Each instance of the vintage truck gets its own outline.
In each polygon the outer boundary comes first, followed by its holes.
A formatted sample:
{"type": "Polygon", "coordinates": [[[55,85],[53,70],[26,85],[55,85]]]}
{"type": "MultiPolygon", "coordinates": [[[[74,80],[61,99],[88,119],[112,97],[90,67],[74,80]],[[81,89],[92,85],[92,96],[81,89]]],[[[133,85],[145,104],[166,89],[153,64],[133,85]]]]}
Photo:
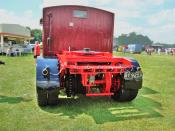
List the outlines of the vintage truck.
{"type": "Polygon", "coordinates": [[[74,6],[69,5],[65,6],[61,6],[47,7],[43,9],[43,16],[42,20],[43,28],[43,55],[37,57],[36,70],[36,82],[37,100],[39,106],[54,105],[59,104],[59,94],[62,90],[68,97],[72,97],[78,94],[83,94],[86,96],[109,96],[116,101],[132,101],[137,95],[139,90],[142,86],[142,77],[143,75],[139,64],[134,58],[119,57],[113,56],[112,51],[113,38],[114,20],[114,14],[105,10],[83,6],[74,6]]]}

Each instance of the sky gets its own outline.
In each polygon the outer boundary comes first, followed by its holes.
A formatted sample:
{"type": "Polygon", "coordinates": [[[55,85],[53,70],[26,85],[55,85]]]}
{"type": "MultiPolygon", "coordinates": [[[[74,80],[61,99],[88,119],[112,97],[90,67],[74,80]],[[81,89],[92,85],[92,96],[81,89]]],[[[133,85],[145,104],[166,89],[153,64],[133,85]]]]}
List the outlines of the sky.
{"type": "Polygon", "coordinates": [[[175,44],[175,0],[0,0],[0,23],[10,23],[19,24],[24,26],[28,26],[32,28],[41,28],[39,24],[39,20],[42,16],[42,8],[44,7],[60,5],[81,5],[94,7],[104,9],[115,13],[115,21],[114,36],[118,36],[122,34],[127,34],[134,31],[139,34],[147,35],[152,41],[157,42],[171,44],[175,44]]]}

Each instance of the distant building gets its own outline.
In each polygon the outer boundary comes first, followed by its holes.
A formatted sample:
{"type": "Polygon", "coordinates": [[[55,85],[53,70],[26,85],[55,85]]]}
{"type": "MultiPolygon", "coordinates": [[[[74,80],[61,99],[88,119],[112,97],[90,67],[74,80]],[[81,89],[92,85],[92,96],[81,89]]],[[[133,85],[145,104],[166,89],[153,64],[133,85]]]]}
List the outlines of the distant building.
{"type": "Polygon", "coordinates": [[[20,25],[16,24],[0,24],[0,53],[6,53],[6,51],[9,45],[14,44],[24,44],[25,41],[29,41],[31,38],[31,34],[30,30],[20,25]]]}
{"type": "Polygon", "coordinates": [[[158,44],[152,44],[151,46],[154,50],[155,51],[157,52],[160,48],[162,50],[164,47],[164,45],[158,44]]]}

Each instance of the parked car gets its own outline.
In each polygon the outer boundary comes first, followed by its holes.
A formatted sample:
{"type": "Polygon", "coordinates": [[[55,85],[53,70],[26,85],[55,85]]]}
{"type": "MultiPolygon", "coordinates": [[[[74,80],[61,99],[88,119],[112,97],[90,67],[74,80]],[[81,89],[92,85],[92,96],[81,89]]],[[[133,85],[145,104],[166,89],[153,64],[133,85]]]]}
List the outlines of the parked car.
{"type": "Polygon", "coordinates": [[[33,52],[34,51],[35,43],[29,43],[29,45],[28,43],[29,47],[32,51],[33,52]]]}

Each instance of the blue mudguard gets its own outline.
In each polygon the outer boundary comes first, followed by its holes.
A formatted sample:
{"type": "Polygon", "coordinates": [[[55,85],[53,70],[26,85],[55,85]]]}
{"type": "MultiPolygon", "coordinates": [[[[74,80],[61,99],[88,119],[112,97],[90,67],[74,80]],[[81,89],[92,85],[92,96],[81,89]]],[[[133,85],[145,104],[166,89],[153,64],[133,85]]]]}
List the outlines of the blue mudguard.
{"type": "Polygon", "coordinates": [[[59,70],[58,66],[59,64],[58,59],[54,58],[49,58],[37,57],[36,72],[36,84],[37,88],[47,89],[52,88],[58,88],[60,87],[59,76],[59,70]],[[46,70],[44,69],[49,69],[49,72],[47,72],[49,77],[49,78],[44,76],[43,74],[43,70],[46,70]]]}
{"type": "Polygon", "coordinates": [[[137,62],[138,61],[131,57],[124,57],[127,59],[130,61],[131,61],[132,65],[135,67],[140,67],[139,63],[137,62]]]}
{"type": "MultiPolygon", "coordinates": [[[[137,78],[125,79],[124,88],[129,89],[138,89],[142,88],[142,80],[143,74],[141,70],[141,74],[140,77],[137,78]]],[[[136,72],[140,66],[138,62],[134,59],[133,58],[125,57],[127,59],[131,62],[133,66],[132,69],[127,70],[130,72],[136,72]]]]}

